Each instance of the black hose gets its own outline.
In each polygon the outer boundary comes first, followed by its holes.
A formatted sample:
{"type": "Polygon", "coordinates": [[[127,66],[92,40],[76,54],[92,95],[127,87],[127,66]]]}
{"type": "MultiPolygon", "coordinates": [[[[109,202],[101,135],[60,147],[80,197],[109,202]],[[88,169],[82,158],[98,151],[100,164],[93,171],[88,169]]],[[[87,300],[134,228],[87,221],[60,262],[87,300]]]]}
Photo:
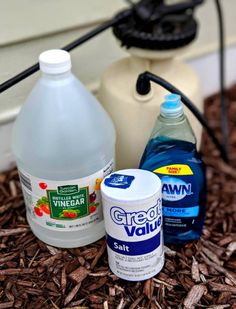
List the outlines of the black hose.
{"type": "MultiPolygon", "coordinates": [[[[148,72],[140,75],[137,84],[137,91],[140,91],[140,94],[144,94],[142,89],[139,87],[143,87],[144,91],[149,92],[148,87],[150,88],[150,84],[149,81],[151,80],[161,85],[166,89],[172,92],[180,94],[182,98],[183,102],[192,112],[206,129],[216,146],[219,150],[221,154],[223,159],[228,163],[228,133],[227,110],[225,99],[224,84],[225,77],[224,74],[224,37],[223,16],[222,11],[219,0],[215,0],[218,15],[219,23],[219,38],[220,44],[219,48],[220,64],[220,83],[221,105],[221,124],[222,132],[224,143],[224,147],[220,144],[213,131],[208,125],[206,120],[202,114],[198,110],[190,100],[180,91],[172,85],[163,79],[155,75],[148,72]]],[[[132,9],[124,11],[122,14],[119,14],[114,18],[95,28],[81,37],[70,43],[62,48],[67,51],[70,51],[92,38],[97,35],[109,28],[116,25],[125,19],[132,14],[132,9]]],[[[0,93],[1,93],[23,80],[33,74],[39,70],[39,64],[37,63],[30,67],[8,80],[0,84],[0,93]]]]}
{"type": "Polygon", "coordinates": [[[137,80],[136,87],[137,92],[141,95],[144,95],[150,92],[150,81],[152,81],[156,83],[172,93],[174,93],[180,95],[183,103],[194,115],[206,130],[209,135],[219,151],[221,155],[223,160],[228,163],[228,158],[227,153],[216,137],[214,132],[208,124],[205,118],[195,105],[191,102],[189,98],[185,95],[178,89],[170,83],[168,82],[164,79],[160,77],[149,72],[145,72],[141,74],[140,74],[137,80]]]}
{"type": "Polygon", "coordinates": [[[224,30],[224,26],[223,15],[221,5],[219,0],[215,0],[216,7],[217,11],[219,28],[219,65],[220,87],[220,97],[221,119],[221,124],[222,138],[224,145],[224,147],[228,154],[229,148],[229,133],[227,115],[227,108],[225,98],[225,57],[224,30]]]}
{"type": "MultiPolygon", "coordinates": [[[[87,41],[97,35],[109,28],[119,23],[129,16],[131,14],[131,10],[127,10],[120,14],[118,16],[100,25],[92,30],[81,37],[70,43],[62,48],[63,50],[70,51],[87,41]]],[[[33,74],[39,70],[39,63],[36,63],[15,76],[6,81],[1,84],[0,85],[0,93],[1,93],[18,83],[33,74]]]]}

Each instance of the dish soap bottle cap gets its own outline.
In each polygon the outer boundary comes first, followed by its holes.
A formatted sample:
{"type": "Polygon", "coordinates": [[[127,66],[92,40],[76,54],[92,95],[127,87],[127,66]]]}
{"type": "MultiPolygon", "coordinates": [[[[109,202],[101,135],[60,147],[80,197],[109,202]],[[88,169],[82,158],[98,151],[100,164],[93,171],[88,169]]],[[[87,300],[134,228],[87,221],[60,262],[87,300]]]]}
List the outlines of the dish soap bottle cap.
{"type": "Polygon", "coordinates": [[[60,49],[51,49],[53,50],[48,50],[40,54],[39,59],[40,70],[45,73],[50,74],[59,74],[64,73],[70,70],[71,68],[71,59],[70,55],[67,51],[60,49]]]}
{"type": "Polygon", "coordinates": [[[183,113],[183,105],[181,101],[181,97],[179,95],[175,94],[169,94],[165,96],[165,101],[161,104],[160,109],[160,113],[163,117],[168,118],[176,118],[182,115],[183,113]]]}

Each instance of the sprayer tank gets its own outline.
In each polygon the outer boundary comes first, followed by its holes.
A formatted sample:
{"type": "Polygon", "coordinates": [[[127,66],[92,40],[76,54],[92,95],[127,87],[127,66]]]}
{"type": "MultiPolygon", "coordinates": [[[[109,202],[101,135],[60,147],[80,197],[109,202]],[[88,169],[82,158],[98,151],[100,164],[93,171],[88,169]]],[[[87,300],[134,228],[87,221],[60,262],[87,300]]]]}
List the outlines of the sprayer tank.
{"type": "MultiPolygon", "coordinates": [[[[99,94],[99,99],[113,120],[115,125],[117,134],[116,155],[117,168],[136,168],[138,165],[156,119],[163,96],[168,92],[160,86],[153,84],[151,93],[145,96],[139,96],[135,90],[137,78],[139,74],[145,71],[149,71],[160,76],[168,81],[178,88],[193,101],[202,112],[203,108],[203,101],[200,88],[200,84],[197,76],[190,66],[175,58],[176,51],[166,51],[161,52],[144,50],[135,48],[130,49],[131,56],[120,60],[112,64],[106,71],[102,79],[99,94]]],[[[198,148],[200,144],[202,129],[196,118],[186,109],[185,111],[197,138],[198,148]]]]}

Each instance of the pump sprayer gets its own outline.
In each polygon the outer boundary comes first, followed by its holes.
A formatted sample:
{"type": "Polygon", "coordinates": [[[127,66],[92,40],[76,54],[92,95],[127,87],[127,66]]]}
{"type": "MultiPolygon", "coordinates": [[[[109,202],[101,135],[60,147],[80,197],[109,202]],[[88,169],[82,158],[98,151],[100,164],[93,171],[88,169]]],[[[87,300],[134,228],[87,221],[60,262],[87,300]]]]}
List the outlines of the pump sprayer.
{"type": "MultiPolygon", "coordinates": [[[[186,45],[196,37],[197,24],[193,16],[193,12],[195,7],[203,2],[203,0],[184,1],[173,5],[166,5],[164,1],[143,0],[135,4],[131,8],[120,13],[113,18],[95,28],[81,37],[63,47],[64,50],[70,51],[109,28],[114,27],[114,32],[118,39],[122,37],[124,43],[128,48],[131,38],[133,46],[138,44],[141,40],[155,49],[156,43],[165,48],[171,48],[178,43],[178,47],[186,45]],[[146,32],[152,26],[157,27],[158,22],[159,35],[154,38],[146,32]],[[182,33],[178,36],[180,28],[182,33]],[[134,31],[132,32],[131,25],[134,31]],[[164,35],[168,33],[167,37],[164,35]]],[[[226,109],[223,97],[224,79],[224,60],[223,19],[222,12],[219,0],[215,0],[219,19],[220,31],[220,65],[222,108],[222,124],[224,136],[224,140],[227,141],[227,134],[226,109]]],[[[189,100],[182,94],[182,99],[185,104],[189,106],[191,110],[205,128],[220,152],[224,160],[226,160],[226,144],[224,148],[217,139],[213,131],[209,126],[206,120],[194,105],[190,104],[189,100]]],[[[8,89],[29,76],[38,71],[39,67],[38,63],[35,64],[0,85],[0,93],[8,89]]],[[[148,92],[144,84],[150,82],[144,81],[139,84],[139,94],[143,86],[148,92]]],[[[163,81],[159,78],[160,85],[164,86],[163,81]]],[[[152,55],[154,51],[149,54],[152,55]]]]}
{"type": "MultiPolygon", "coordinates": [[[[195,1],[181,2],[180,5],[169,6],[163,1],[143,0],[134,7],[131,15],[113,27],[113,32],[118,41],[129,55],[111,64],[105,71],[102,78],[100,89],[98,95],[99,99],[113,120],[117,132],[116,155],[116,160],[117,168],[137,168],[140,157],[147,142],[149,134],[154,124],[156,116],[159,113],[160,103],[166,92],[163,88],[153,88],[148,97],[144,98],[136,95],[137,94],[129,89],[134,89],[137,76],[142,72],[147,70],[162,77],[170,82],[183,91],[194,103],[200,111],[203,111],[203,100],[199,78],[192,68],[177,57],[196,37],[198,30],[198,25],[193,13],[194,7],[201,2],[195,1]]],[[[190,120],[198,140],[201,141],[202,130],[201,126],[192,114],[187,111],[190,120]]]]}

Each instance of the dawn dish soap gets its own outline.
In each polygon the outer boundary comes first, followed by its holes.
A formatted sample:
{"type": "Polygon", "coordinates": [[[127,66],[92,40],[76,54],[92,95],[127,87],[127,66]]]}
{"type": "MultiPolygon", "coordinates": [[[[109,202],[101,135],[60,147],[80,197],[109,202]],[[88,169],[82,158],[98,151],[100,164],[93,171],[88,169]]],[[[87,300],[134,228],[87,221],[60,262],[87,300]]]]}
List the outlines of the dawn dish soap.
{"type": "Polygon", "coordinates": [[[165,101],[160,108],[160,114],[157,119],[152,133],[141,160],[139,168],[155,172],[161,178],[162,184],[162,200],[164,224],[163,223],[165,243],[182,244],[198,239],[201,235],[205,213],[206,193],[206,189],[205,168],[200,156],[196,149],[196,139],[192,129],[183,111],[183,107],[180,96],[175,94],[165,95],[165,101]]]}

